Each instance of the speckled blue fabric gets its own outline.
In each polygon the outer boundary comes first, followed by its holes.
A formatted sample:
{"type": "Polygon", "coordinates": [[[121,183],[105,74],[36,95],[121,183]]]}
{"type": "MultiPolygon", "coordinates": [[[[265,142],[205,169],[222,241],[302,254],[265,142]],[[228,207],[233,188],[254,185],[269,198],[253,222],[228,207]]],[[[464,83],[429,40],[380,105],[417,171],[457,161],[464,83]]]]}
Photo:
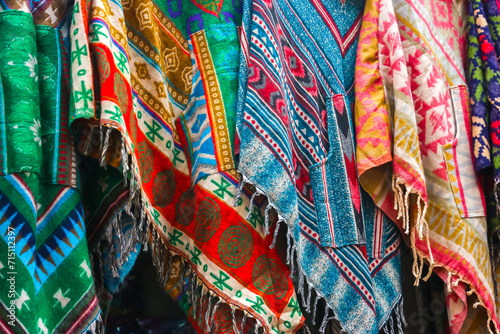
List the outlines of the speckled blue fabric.
{"type": "Polygon", "coordinates": [[[379,210],[357,182],[351,113],[354,102],[354,73],[357,42],[364,6],[364,1],[328,1],[277,0],[265,1],[245,1],[237,126],[240,143],[239,168],[244,180],[256,186],[258,193],[264,193],[282,221],[286,221],[288,227],[290,264],[298,275],[298,292],[303,294],[302,307],[314,311],[317,301],[311,299],[310,289],[314,289],[319,297],[326,301],[327,311],[320,329],[324,329],[332,313],[348,333],[376,333],[383,328],[398,332],[401,328],[400,236],[397,227],[379,210]]]}

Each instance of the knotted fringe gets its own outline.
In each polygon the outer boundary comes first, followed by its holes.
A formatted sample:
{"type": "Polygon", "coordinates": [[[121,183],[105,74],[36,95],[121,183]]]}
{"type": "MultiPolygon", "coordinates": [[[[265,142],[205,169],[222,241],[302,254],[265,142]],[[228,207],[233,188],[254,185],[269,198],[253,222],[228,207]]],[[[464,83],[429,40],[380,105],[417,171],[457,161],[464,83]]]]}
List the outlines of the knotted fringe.
{"type": "MultiPolygon", "coordinates": [[[[297,260],[298,256],[291,229],[287,228],[287,252],[286,263],[290,269],[290,278],[298,282],[297,297],[301,304],[303,310],[312,315],[312,324],[316,326],[316,320],[318,316],[318,305],[320,302],[325,304],[324,313],[321,318],[319,332],[323,333],[326,331],[328,323],[332,320],[336,320],[340,324],[328,302],[316,291],[313,285],[308,279],[297,260]],[[313,294],[316,294],[313,301],[313,294]]],[[[403,330],[402,326],[407,326],[403,311],[403,303],[401,298],[394,308],[389,318],[384,324],[383,329],[386,333],[395,333],[402,334],[403,330]]],[[[273,208],[278,216],[273,238],[270,248],[274,248],[280,227],[282,224],[287,226],[285,218],[272,203],[269,202],[265,210],[266,220],[266,235],[268,234],[269,228],[269,211],[273,208]]],[[[268,196],[254,184],[243,174],[240,173],[241,177],[240,182],[235,198],[235,205],[240,197],[244,186],[248,184],[254,186],[256,190],[252,196],[250,206],[253,207],[255,198],[260,195],[268,196]]],[[[420,212],[419,220],[424,220],[426,205],[424,211],[420,212]]],[[[309,332],[309,328],[305,325],[303,328],[304,333],[309,332]]],[[[341,332],[346,332],[344,328],[340,328],[341,332]]]]}
{"type": "Polygon", "coordinates": [[[495,200],[496,206],[496,210],[497,216],[500,216],[500,201],[499,197],[500,187],[500,180],[495,179],[494,187],[493,189],[495,200]]]}
{"type": "Polygon", "coordinates": [[[403,299],[402,296],[393,308],[389,317],[385,322],[381,328],[379,328],[379,332],[383,332],[385,334],[403,334],[403,327],[406,327],[407,325],[403,310],[403,299]]]}
{"type": "Polygon", "coordinates": [[[411,186],[407,185],[405,181],[399,179],[394,174],[392,187],[394,194],[394,208],[398,214],[397,218],[402,219],[403,225],[402,227],[406,234],[410,234],[410,195],[413,194],[417,196],[417,217],[415,225],[420,240],[424,239],[424,227],[426,224],[425,216],[427,209],[427,204],[424,200],[421,195],[416,192],[411,186]]]}
{"type": "Polygon", "coordinates": [[[246,322],[248,316],[246,312],[244,312],[244,313],[241,324],[240,325],[239,330],[239,334],[243,334],[244,333],[244,329],[246,322]]]}
{"type": "MultiPolygon", "coordinates": [[[[132,253],[136,253],[139,243],[146,251],[148,246],[147,225],[144,204],[141,197],[139,182],[139,178],[134,172],[134,160],[126,145],[125,137],[122,134],[120,142],[116,142],[115,149],[119,149],[121,154],[123,178],[124,180],[123,184],[129,188],[129,196],[127,202],[121,210],[116,213],[107,227],[101,240],[97,243],[96,248],[92,251],[97,254],[98,264],[103,275],[103,267],[101,249],[104,242],[110,246],[109,263],[110,269],[113,277],[119,277],[119,272],[122,268],[124,263],[128,261],[132,253]],[[133,221],[133,225],[130,232],[130,237],[126,238],[123,233],[123,226],[122,221],[125,216],[133,221]],[[118,239],[118,244],[116,248],[113,239],[115,235],[118,239]]],[[[87,128],[81,130],[86,137],[83,146],[81,150],[84,155],[88,155],[92,151],[98,149],[99,155],[99,165],[105,169],[107,165],[108,150],[110,149],[110,140],[111,132],[121,130],[105,125],[98,126],[94,124],[88,124],[87,128]]]]}
{"type": "MultiPolygon", "coordinates": [[[[139,177],[134,172],[133,164],[137,163],[126,147],[125,140],[122,135],[121,150],[124,185],[128,185],[130,190],[129,199],[123,210],[117,213],[106,230],[103,241],[109,242],[112,248],[110,252],[110,264],[113,275],[118,276],[118,271],[131,253],[137,251],[137,243],[142,244],[146,252],[150,243],[152,259],[160,286],[165,287],[169,281],[173,264],[173,258],[177,254],[166,246],[155,228],[151,228],[152,222],[148,221],[143,200],[140,191],[139,177]],[[124,213],[133,218],[135,223],[128,242],[123,235],[120,222],[124,213]],[[116,250],[112,241],[113,235],[117,235],[119,239],[119,246],[116,250]],[[121,257],[115,257],[119,253],[121,257]]],[[[205,318],[208,330],[212,329],[215,319],[216,310],[222,303],[230,306],[234,332],[242,334],[249,317],[255,321],[255,334],[265,329],[260,322],[243,310],[238,310],[243,313],[241,323],[237,324],[236,307],[222,299],[214,292],[210,290],[191,268],[188,262],[181,257],[181,271],[178,287],[179,291],[185,291],[189,288],[188,296],[193,312],[193,318],[200,324],[205,318]],[[203,305],[206,300],[208,308],[203,312],[203,305]]],[[[313,324],[316,324],[318,304],[324,300],[326,307],[321,320],[320,333],[324,333],[330,320],[337,320],[332,309],[324,298],[318,294],[298,263],[295,271],[297,251],[291,230],[287,228],[287,264],[290,268],[290,277],[299,282],[298,295],[302,300],[306,312],[310,313],[312,308],[313,324]],[[312,303],[313,290],[316,297],[312,303]]],[[[278,217],[272,241],[270,248],[274,248],[281,223],[286,225],[286,220],[272,203],[268,203],[265,212],[265,233],[269,235],[269,212],[273,208],[278,217]]],[[[110,133],[115,128],[108,128],[104,135],[101,128],[101,137],[104,141],[100,140],[100,165],[105,167],[110,133]]],[[[253,183],[241,173],[242,178],[236,193],[234,205],[236,206],[244,186],[253,183]]],[[[105,332],[101,314],[93,324],[91,333],[100,334],[105,332]]],[[[399,330],[401,322],[406,326],[401,302],[397,312],[396,319],[399,330]]],[[[251,212],[256,199],[259,195],[268,196],[256,187],[256,192],[252,195],[249,212],[251,212]]],[[[89,135],[82,151],[86,154],[90,151],[93,137],[89,135]]],[[[422,212],[418,203],[419,216],[418,221],[425,221],[425,212],[427,208],[425,202],[422,212]]],[[[100,247],[98,243],[96,254],[102,267],[100,247]]],[[[304,325],[303,330],[309,333],[309,328],[304,325]]],[[[94,127],[89,132],[93,133],[94,127]]]]}
{"type": "Polygon", "coordinates": [[[322,321],[321,325],[319,329],[319,333],[325,333],[327,325],[328,325],[329,321],[338,319],[332,314],[334,313],[332,309],[327,305],[325,309],[325,314],[322,321]]]}
{"type": "MultiPolygon", "coordinates": [[[[142,236],[144,233],[145,218],[141,211],[140,199],[136,196],[135,198],[127,203],[122,210],[118,211],[114,216],[111,222],[106,229],[103,237],[97,244],[95,252],[102,247],[103,243],[107,243],[110,247],[109,258],[109,265],[113,277],[119,277],[119,272],[122,268],[124,263],[128,261],[132,253],[137,253],[138,249],[138,244],[144,244],[144,239],[142,236]],[[131,229],[129,239],[123,233],[123,227],[122,223],[124,216],[133,221],[134,223],[131,229]],[[118,238],[117,248],[113,240],[114,236],[118,238]]],[[[103,269],[101,264],[101,270],[103,269]]]]}
{"type": "Polygon", "coordinates": [[[297,334],[311,334],[311,332],[308,326],[305,326],[303,327],[297,331],[297,334]]]}
{"type": "MultiPolygon", "coordinates": [[[[324,333],[330,320],[338,320],[334,314],[333,310],[325,299],[315,290],[314,286],[308,279],[303,270],[298,262],[297,248],[293,239],[292,232],[288,227],[286,234],[287,240],[286,263],[290,270],[290,278],[298,283],[296,288],[297,298],[302,306],[302,310],[312,315],[312,323],[316,325],[316,319],[319,318],[318,313],[318,304],[324,302],[325,306],[324,311],[320,320],[320,333],[324,333]],[[316,294],[313,301],[313,294],[316,294]]],[[[283,225],[287,226],[286,220],[273,203],[268,202],[265,211],[266,231],[266,235],[269,234],[269,215],[271,210],[274,210],[277,215],[277,220],[272,242],[270,245],[271,250],[275,247],[280,226],[283,225]]],[[[240,173],[240,183],[234,199],[234,204],[236,206],[244,187],[248,185],[255,187],[255,191],[251,198],[250,206],[255,205],[254,201],[257,196],[262,195],[269,199],[267,195],[248,179],[244,174],[240,173]]],[[[308,326],[303,326],[303,331],[309,332],[308,326]]]]}
{"type": "Polygon", "coordinates": [[[88,326],[83,332],[83,333],[92,334],[104,334],[105,332],[105,328],[101,313],[100,311],[96,318],[92,320],[92,321],[88,326]]]}
{"type": "MultiPolygon", "coordinates": [[[[280,224],[285,221],[284,217],[277,210],[272,203],[268,203],[265,210],[265,233],[266,237],[269,233],[270,221],[269,215],[272,208],[278,215],[277,225],[273,236],[273,240],[270,247],[272,250],[275,246],[276,240],[280,224]]],[[[241,194],[245,185],[253,185],[245,176],[240,174],[242,179],[238,186],[236,194],[235,194],[233,206],[237,206],[238,201],[241,197],[241,194]]],[[[247,220],[249,220],[252,214],[252,210],[256,203],[256,198],[262,195],[267,198],[264,192],[256,188],[250,199],[249,212],[246,217],[247,220]]]]}
{"type": "MultiPolygon", "coordinates": [[[[491,312],[485,305],[477,291],[472,288],[466,292],[468,296],[472,296],[474,293],[478,299],[473,305],[473,308],[477,308],[478,306],[482,306],[487,312],[488,317],[487,324],[489,334],[500,334],[499,328],[497,328],[493,320],[497,316],[491,312]],[[492,329],[493,326],[494,332],[492,329]]],[[[439,264],[435,264],[434,267],[441,267],[448,272],[447,281],[447,286],[448,292],[461,283],[465,284],[466,286],[471,287],[472,283],[466,279],[460,276],[457,272],[452,269],[446,268],[439,264]]]]}
{"type": "Polygon", "coordinates": [[[404,181],[393,175],[392,183],[392,187],[394,194],[394,208],[398,214],[397,219],[401,219],[403,224],[402,228],[407,235],[410,235],[411,245],[414,261],[412,268],[412,272],[416,279],[414,285],[418,286],[419,282],[422,277],[422,273],[424,261],[424,257],[420,256],[416,251],[415,240],[415,231],[417,231],[419,240],[425,240],[427,245],[429,256],[429,272],[422,280],[427,281],[431,276],[434,265],[434,259],[430,245],[429,228],[428,223],[425,218],[426,212],[428,207],[421,195],[416,192],[413,188],[404,181]],[[410,195],[416,195],[417,216],[414,230],[411,226],[410,215],[411,200],[410,195]]]}
{"type": "Polygon", "coordinates": [[[218,308],[225,304],[230,307],[231,311],[232,325],[234,333],[242,334],[249,318],[253,319],[255,323],[256,333],[263,327],[259,320],[236,306],[226,301],[209,288],[202,279],[198,277],[196,273],[191,267],[188,261],[167,246],[164,242],[160,234],[154,227],[148,232],[151,249],[152,262],[156,269],[158,282],[162,288],[166,288],[167,284],[175,282],[169,282],[172,277],[171,272],[174,257],[179,256],[181,263],[180,277],[176,286],[179,291],[186,294],[192,309],[191,313],[194,321],[201,327],[207,329],[207,332],[215,331],[214,325],[216,312],[218,308]],[[243,315],[238,318],[237,313],[238,312],[243,315]]]}
{"type": "Polygon", "coordinates": [[[101,144],[100,151],[100,163],[99,161],[100,166],[106,169],[107,167],[107,160],[106,162],[107,153],[109,146],[109,140],[110,132],[113,130],[107,127],[102,128],[102,125],[101,127],[101,138],[104,138],[104,142],[101,144]]]}
{"type": "MultiPolygon", "coordinates": [[[[454,275],[450,272],[448,272],[447,281],[447,290],[450,294],[453,290],[452,287],[457,287],[461,280],[457,277],[454,281],[454,275]]],[[[492,326],[492,322],[493,322],[491,318],[488,313],[487,327],[490,334],[500,334],[499,329],[496,328],[494,324],[493,325],[495,332],[493,332],[491,328],[492,326]]],[[[484,308],[484,304],[478,300],[473,304],[473,308],[477,308],[479,306],[483,306],[484,308]]],[[[472,290],[467,291],[467,295],[469,296],[476,292],[474,289],[470,289],[472,290]]]]}

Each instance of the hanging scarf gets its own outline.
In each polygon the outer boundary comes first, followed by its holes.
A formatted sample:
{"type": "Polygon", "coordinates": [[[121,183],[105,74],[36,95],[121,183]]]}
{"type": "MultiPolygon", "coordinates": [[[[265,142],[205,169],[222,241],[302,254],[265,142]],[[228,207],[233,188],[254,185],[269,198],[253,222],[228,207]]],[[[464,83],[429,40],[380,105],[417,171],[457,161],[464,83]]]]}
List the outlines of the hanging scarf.
{"type": "Polygon", "coordinates": [[[85,1],[77,1],[71,34],[74,53],[72,68],[74,110],[72,114],[74,127],[80,132],[82,153],[100,160],[102,164],[120,168],[130,189],[130,202],[141,211],[133,216],[145,218],[148,232],[143,230],[141,218],[132,228],[140,237],[147,235],[161,286],[178,301],[195,327],[202,332],[221,331],[237,332],[252,325],[265,331],[295,332],[304,322],[288,272],[275,250],[269,250],[264,228],[264,203],[250,205],[250,190],[242,190],[240,199],[234,203],[238,186],[237,173],[234,166],[235,110],[239,56],[237,26],[241,20],[241,6],[236,1],[211,3],[184,1],[172,2],[122,1],[121,5],[105,0],[94,0],[91,5],[85,1]]]}
{"type": "Polygon", "coordinates": [[[433,1],[418,2],[411,0],[371,1],[372,10],[365,15],[363,41],[360,45],[356,75],[356,121],[358,170],[361,182],[376,202],[390,217],[399,219],[401,229],[409,234],[415,260],[413,271],[418,280],[422,275],[423,258],[429,262],[430,268],[427,279],[433,269],[447,284],[447,303],[451,331],[468,330],[469,322],[462,326],[468,313],[471,317],[476,311],[468,311],[466,289],[468,285],[479,300],[474,306],[482,305],[486,311],[477,312],[475,329],[482,329],[491,322],[497,327],[491,267],[487,241],[484,197],[473,169],[471,126],[468,94],[463,67],[464,51],[464,25],[460,18],[464,5],[462,1],[437,4],[433,1]]]}
{"type": "Polygon", "coordinates": [[[500,54],[500,37],[497,31],[496,19],[500,14],[500,10],[497,3],[493,1],[470,1],[468,11],[469,36],[468,41],[468,76],[471,93],[471,99],[472,129],[476,172],[490,174],[488,168],[492,168],[495,182],[495,191],[498,192],[498,185],[500,181],[500,139],[496,135],[500,130],[500,103],[497,99],[500,95],[500,72],[497,54],[500,54]]]}
{"type": "Polygon", "coordinates": [[[76,157],[72,137],[69,130],[69,84],[68,49],[64,38],[69,30],[65,17],[67,3],[49,1],[32,8],[30,3],[8,1],[0,3],[0,83],[0,148],[0,248],[2,255],[0,262],[0,332],[5,333],[75,333],[88,332],[95,333],[101,331],[101,314],[94,287],[86,239],[80,193],[77,180],[76,157]],[[53,15],[47,15],[51,9],[53,15]]]}
{"type": "Polygon", "coordinates": [[[279,0],[275,1],[247,1],[252,5],[243,29],[243,53],[240,76],[238,131],[240,138],[239,170],[243,176],[243,183],[250,183],[256,186],[255,199],[264,193],[269,200],[268,210],[275,209],[279,216],[279,222],[285,221],[288,228],[288,262],[292,267],[292,273],[298,276],[298,292],[303,297],[302,306],[308,310],[313,310],[313,320],[320,320],[319,332],[324,332],[330,319],[336,318],[343,329],[350,333],[374,333],[382,329],[394,332],[401,331],[400,238],[398,229],[373,203],[370,197],[359,187],[356,174],[351,113],[354,97],[354,68],[357,42],[364,5],[362,1],[335,1],[329,3],[279,0]],[[321,300],[325,302],[325,312],[317,312],[316,306],[321,300]]]}
{"type": "MultiPolygon", "coordinates": [[[[470,1],[468,11],[468,24],[469,29],[468,44],[468,77],[471,95],[472,132],[476,173],[482,176],[484,189],[487,201],[488,228],[492,259],[495,271],[495,281],[498,290],[500,283],[500,270],[498,263],[500,256],[500,244],[499,231],[500,221],[498,215],[499,202],[498,197],[500,178],[500,139],[498,135],[500,128],[500,71],[498,59],[500,52],[500,39],[497,20],[500,15],[500,9],[498,3],[494,1],[470,1]]],[[[497,315],[500,308],[500,297],[497,293],[496,299],[497,315]]]]}

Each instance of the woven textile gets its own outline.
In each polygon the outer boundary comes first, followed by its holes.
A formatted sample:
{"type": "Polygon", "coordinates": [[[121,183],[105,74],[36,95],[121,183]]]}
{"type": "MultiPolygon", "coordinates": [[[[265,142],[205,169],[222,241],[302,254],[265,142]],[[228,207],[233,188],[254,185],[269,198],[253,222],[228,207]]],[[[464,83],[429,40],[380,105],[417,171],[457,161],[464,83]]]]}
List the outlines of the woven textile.
{"type": "Polygon", "coordinates": [[[0,21],[0,134],[1,142],[0,175],[0,278],[0,332],[5,333],[66,333],[99,332],[101,328],[100,311],[95,292],[88,253],[80,194],[78,190],[74,147],[69,130],[69,80],[68,53],[64,38],[68,30],[65,18],[66,3],[49,1],[43,3],[13,2],[1,2],[0,21]]]}
{"type": "Polygon", "coordinates": [[[494,1],[470,1],[468,12],[469,25],[468,54],[468,76],[471,94],[471,101],[472,127],[475,163],[476,172],[481,172],[489,167],[493,167],[493,172],[496,184],[500,179],[500,141],[496,134],[500,131],[499,127],[500,119],[500,106],[497,100],[500,95],[500,71],[497,56],[500,52],[500,41],[496,21],[500,14],[498,4],[494,1]]]}
{"type": "MultiPolygon", "coordinates": [[[[497,22],[500,15],[500,9],[498,3],[494,1],[470,1],[468,9],[469,30],[468,43],[468,77],[471,94],[471,105],[472,129],[476,172],[482,176],[487,203],[488,225],[490,234],[489,238],[491,250],[495,266],[495,282],[498,288],[500,281],[498,262],[500,251],[499,229],[500,223],[498,215],[498,195],[500,175],[500,158],[499,154],[500,142],[498,137],[500,122],[500,110],[499,106],[500,88],[500,70],[497,56],[500,52],[500,41],[497,22]]],[[[497,293],[496,299],[497,315],[500,308],[500,297],[497,293]]]]}
{"type": "Polygon", "coordinates": [[[500,244],[498,236],[500,221],[498,217],[498,195],[500,167],[500,158],[499,154],[500,142],[497,134],[500,130],[500,105],[498,101],[500,94],[500,70],[497,56],[500,52],[500,41],[497,21],[500,14],[499,5],[493,1],[472,1],[469,5],[468,17],[469,21],[468,56],[468,77],[471,94],[472,129],[476,172],[484,177],[484,189],[487,196],[489,229],[491,234],[491,240],[493,251],[494,261],[498,261],[500,248],[500,244]]]}
{"type": "Polygon", "coordinates": [[[324,330],[329,320],[334,316],[348,333],[375,333],[382,328],[396,332],[401,329],[400,304],[400,238],[398,229],[373,203],[370,197],[362,190],[357,181],[351,112],[354,101],[354,71],[357,41],[362,19],[364,1],[247,1],[243,33],[243,60],[241,65],[238,128],[240,143],[238,170],[243,174],[243,181],[256,185],[255,199],[264,193],[270,201],[267,210],[275,209],[279,216],[279,222],[286,221],[288,228],[288,259],[294,275],[298,273],[298,292],[304,297],[302,306],[315,314],[319,299],[326,301],[326,312],[322,315],[320,332],[324,330]],[[313,289],[318,297],[312,301],[313,289]]]}
{"type": "Polygon", "coordinates": [[[142,245],[138,235],[137,225],[140,212],[135,204],[129,202],[130,188],[124,184],[123,174],[117,169],[110,166],[103,168],[99,166],[99,161],[92,158],[82,158],[79,164],[80,177],[82,184],[82,201],[87,232],[88,247],[90,252],[95,284],[104,320],[107,316],[107,312],[115,294],[134,265],[142,245]]]}
{"type": "Polygon", "coordinates": [[[254,326],[265,331],[295,332],[304,321],[288,271],[274,250],[270,250],[264,229],[264,208],[262,204],[250,205],[251,192],[245,189],[234,204],[238,185],[238,176],[234,166],[235,112],[239,58],[238,26],[241,21],[241,5],[236,1],[121,1],[121,5],[113,1],[76,1],[71,33],[73,86],[72,97],[75,107],[72,111],[73,124],[79,133],[81,152],[120,169],[130,190],[131,210],[140,209],[134,216],[146,218],[146,230],[139,221],[131,227],[130,235],[148,236],[160,283],[179,303],[195,326],[203,332],[237,332],[245,326],[254,326]],[[100,139],[94,141],[91,133],[100,139]]]}
{"type": "MultiPolygon", "coordinates": [[[[381,0],[371,2],[372,10],[365,15],[356,73],[356,109],[357,157],[360,180],[378,205],[391,217],[399,220],[400,227],[409,234],[415,254],[415,261],[425,259],[448,285],[447,301],[451,332],[455,333],[460,330],[481,332],[491,320],[494,326],[498,326],[495,310],[495,300],[487,237],[484,196],[474,172],[469,101],[464,68],[465,23],[461,19],[466,10],[464,2],[381,0]],[[466,290],[468,284],[484,308],[480,312],[468,311],[474,315],[475,322],[470,329],[471,321],[464,322],[468,312],[466,290]]],[[[422,275],[422,263],[414,262],[413,271],[418,281],[422,275]]]]}

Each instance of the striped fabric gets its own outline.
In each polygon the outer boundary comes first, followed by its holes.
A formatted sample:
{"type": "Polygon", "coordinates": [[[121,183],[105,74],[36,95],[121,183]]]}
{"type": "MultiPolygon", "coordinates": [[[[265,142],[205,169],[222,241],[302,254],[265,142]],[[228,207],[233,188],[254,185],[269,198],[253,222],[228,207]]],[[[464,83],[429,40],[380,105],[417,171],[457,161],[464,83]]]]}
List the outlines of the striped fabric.
{"type": "Polygon", "coordinates": [[[297,267],[299,292],[304,298],[302,306],[314,310],[319,299],[326,301],[326,313],[321,320],[320,330],[325,328],[330,318],[335,317],[348,333],[374,333],[383,328],[397,332],[400,324],[399,303],[401,297],[399,252],[400,240],[398,229],[373,202],[360,186],[357,179],[351,113],[354,101],[354,71],[357,42],[363,15],[364,1],[305,1],[276,0],[272,1],[248,1],[244,20],[238,122],[240,144],[239,168],[244,180],[257,188],[255,198],[264,193],[269,200],[268,210],[273,208],[278,212],[280,222],[286,221],[288,227],[289,245],[288,257],[293,272],[297,267]],[[316,300],[311,300],[313,289],[318,296],[316,300]],[[393,321],[391,311],[397,315],[393,321]]]}

